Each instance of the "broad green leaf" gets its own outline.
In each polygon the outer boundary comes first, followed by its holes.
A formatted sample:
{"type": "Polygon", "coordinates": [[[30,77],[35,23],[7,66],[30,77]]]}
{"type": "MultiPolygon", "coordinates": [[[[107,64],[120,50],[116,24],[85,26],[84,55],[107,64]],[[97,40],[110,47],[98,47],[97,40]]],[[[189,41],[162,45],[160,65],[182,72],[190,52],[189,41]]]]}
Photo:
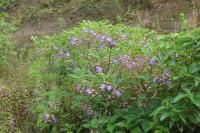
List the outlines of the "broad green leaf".
{"type": "Polygon", "coordinates": [[[175,103],[182,99],[183,98],[187,97],[189,95],[187,94],[178,94],[175,98],[173,102],[175,103]]]}
{"type": "Polygon", "coordinates": [[[170,116],[171,116],[171,112],[166,112],[162,114],[160,118],[160,121],[164,121],[166,119],[170,116]]]}

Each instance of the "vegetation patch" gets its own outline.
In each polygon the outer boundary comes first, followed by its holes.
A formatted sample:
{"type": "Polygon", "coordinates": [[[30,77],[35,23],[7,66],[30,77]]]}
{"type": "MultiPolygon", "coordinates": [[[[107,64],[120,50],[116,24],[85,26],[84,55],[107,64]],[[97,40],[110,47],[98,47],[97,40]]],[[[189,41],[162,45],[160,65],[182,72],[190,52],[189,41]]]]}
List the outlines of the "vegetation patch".
{"type": "Polygon", "coordinates": [[[188,132],[191,128],[195,130],[200,124],[199,103],[200,99],[198,90],[200,83],[199,70],[199,44],[200,42],[199,29],[166,35],[160,35],[153,31],[137,27],[128,27],[124,25],[112,25],[107,22],[94,22],[86,21],[77,26],[56,36],[47,36],[42,39],[34,38],[34,42],[38,46],[40,57],[34,64],[30,72],[32,77],[32,84],[37,87],[35,91],[36,101],[33,110],[38,118],[37,123],[39,132],[74,132],[86,130],[92,130],[98,132],[188,132]]]}

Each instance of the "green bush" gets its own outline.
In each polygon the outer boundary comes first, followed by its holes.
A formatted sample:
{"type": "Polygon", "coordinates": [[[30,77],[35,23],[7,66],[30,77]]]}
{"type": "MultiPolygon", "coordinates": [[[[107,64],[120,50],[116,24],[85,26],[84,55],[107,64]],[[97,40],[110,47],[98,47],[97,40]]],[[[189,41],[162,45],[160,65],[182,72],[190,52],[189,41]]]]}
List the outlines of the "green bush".
{"type": "Polygon", "coordinates": [[[112,25],[105,21],[97,22],[84,21],[80,25],[58,35],[51,36],[47,36],[41,39],[36,37],[33,39],[38,49],[38,59],[30,69],[30,74],[32,78],[31,83],[35,89],[33,93],[35,101],[32,111],[37,117],[37,124],[38,132],[88,132],[91,130],[101,132],[129,132],[133,133],[146,132],[158,132],[162,133],[175,132],[189,132],[197,129],[200,125],[200,93],[199,89],[200,85],[200,63],[199,59],[200,47],[200,29],[167,35],[158,35],[156,32],[138,27],[130,27],[123,25],[112,25]]]}

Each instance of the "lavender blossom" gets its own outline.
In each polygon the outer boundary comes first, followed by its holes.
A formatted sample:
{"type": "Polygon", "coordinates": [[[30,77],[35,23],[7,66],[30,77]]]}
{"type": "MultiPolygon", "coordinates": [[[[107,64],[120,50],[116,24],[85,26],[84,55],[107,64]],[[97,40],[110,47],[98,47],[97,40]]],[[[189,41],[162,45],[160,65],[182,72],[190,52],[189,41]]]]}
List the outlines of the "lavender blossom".
{"type": "Polygon", "coordinates": [[[103,70],[101,66],[96,66],[96,73],[102,73],[103,70]]]}
{"type": "Polygon", "coordinates": [[[120,58],[122,64],[125,64],[129,62],[130,60],[130,56],[129,55],[125,55],[120,58]]]}
{"type": "Polygon", "coordinates": [[[155,64],[155,59],[153,58],[151,58],[149,62],[149,65],[151,65],[155,64]]]}
{"type": "Polygon", "coordinates": [[[106,86],[105,84],[101,84],[100,89],[102,91],[104,91],[106,86]]]}
{"type": "Polygon", "coordinates": [[[92,91],[90,87],[86,87],[86,91],[85,89],[87,95],[91,95],[92,93],[92,91]]]}
{"type": "Polygon", "coordinates": [[[117,97],[119,97],[123,94],[118,90],[115,90],[114,93],[117,97]]]}
{"type": "Polygon", "coordinates": [[[71,44],[73,45],[77,45],[78,43],[78,39],[77,38],[73,36],[71,39],[71,44]]]}
{"type": "Polygon", "coordinates": [[[109,43],[110,41],[111,43],[112,39],[111,37],[107,37],[106,39],[109,43]]]}
{"type": "Polygon", "coordinates": [[[116,42],[112,40],[112,41],[109,42],[111,48],[115,46],[116,44],[116,42]]]}
{"type": "Polygon", "coordinates": [[[108,85],[107,88],[108,91],[110,91],[114,88],[110,85],[108,85]]]}
{"type": "Polygon", "coordinates": [[[111,37],[107,37],[106,39],[109,43],[111,45],[109,45],[111,48],[115,46],[116,44],[116,43],[111,37]]]}
{"type": "Polygon", "coordinates": [[[101,43],[105,42],[105,36],[103,35],[99,35],[101,34],[97,35],[97,37],[100,42],[101,43]]]}
{"type": "Polygon", "coordinates": [[[127,65],[128,70],[129,69],[132,69],[133,67],[136,63],[137,62],[133,61],[131,63],[127,65]]]}

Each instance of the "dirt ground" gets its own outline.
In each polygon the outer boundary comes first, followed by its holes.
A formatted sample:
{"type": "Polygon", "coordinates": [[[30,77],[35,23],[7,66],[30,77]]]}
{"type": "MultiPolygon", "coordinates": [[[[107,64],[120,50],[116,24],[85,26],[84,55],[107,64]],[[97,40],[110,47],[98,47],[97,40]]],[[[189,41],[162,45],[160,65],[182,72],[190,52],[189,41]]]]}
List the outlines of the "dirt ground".
{"type": "MultiPolygon", "coordinates": [[[[179,17],[180,13],[184,13],[189,24],[191,28],[193,28],[200,24],[200,0],[192,0],[188,2],[190,0],[160,0],[160,2],[157,0],[152,0],[152,6],[145,9],[136,9],[131,11],[126,17],[124,21],[127,25],[140,26],[150,28],[160,32],[166,33],[173,32],[177,32],[181,30],[181,25],[179,17]]],[[[80,12],[73,13],[63,12],[61,16],[58,16],[58,14],[52,15],[48,17],[42,17],[36,20],[32,19],[28,20],[22,20],[23,22],[18,29],[13,35],[13,39],[16,43],[16,44],[25,46],[31,42],[31,36],[42,36],[46,34],[53,34],[72,26],[85,19],[92,19],[92,16],[79,16],[80,12]],[[60,27],[59,18],[63,18],[64,22],[64,26],[60,27]]],[[[18,9],[11,10],[10,14],[15,16],[17,12],[21,13],[22,11],[20,8],[18,9]]],[[[116,18],[111,18],[109,19],[115,23],[117,23],[116,18]]],[[[95,15],[95,10],[92,14],[95,15]]],[[[43,0],[44,3],[47,0],[43,0]]],[[[97,12],[96,16],[99,14],[97,12]]]]}

